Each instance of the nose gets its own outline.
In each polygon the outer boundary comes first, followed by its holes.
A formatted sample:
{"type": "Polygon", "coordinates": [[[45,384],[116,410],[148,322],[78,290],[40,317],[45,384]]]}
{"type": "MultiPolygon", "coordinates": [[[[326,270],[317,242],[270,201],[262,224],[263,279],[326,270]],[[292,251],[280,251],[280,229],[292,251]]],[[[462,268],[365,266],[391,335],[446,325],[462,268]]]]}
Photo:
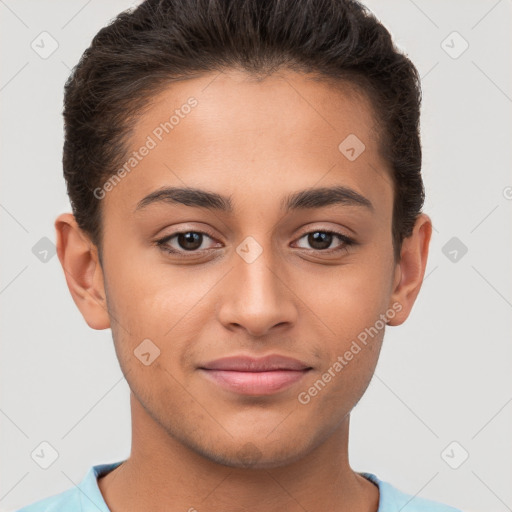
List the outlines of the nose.
{"type": "Polygon", "coordinates": [[[270,333],[272,329],[279,327],[289,327],[295,323],[298,315],[294,294],[287,280],[282,265],[278,266],[272,257],[270,249],[265,249],[254,261],[246,260],[236,254],[234,258],[234,267],[226,276],[226,280],[222,287],[222,294],[219,298],[218,319],[227,329],[242,329],[252,337],[261,337],[270,333]]]}

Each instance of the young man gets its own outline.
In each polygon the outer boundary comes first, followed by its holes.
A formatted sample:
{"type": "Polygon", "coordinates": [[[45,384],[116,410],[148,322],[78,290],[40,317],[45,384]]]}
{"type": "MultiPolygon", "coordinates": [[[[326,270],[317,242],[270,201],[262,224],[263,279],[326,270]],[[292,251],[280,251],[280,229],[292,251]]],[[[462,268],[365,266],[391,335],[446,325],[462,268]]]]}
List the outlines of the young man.
{"type": "Polygon", "coordinates": [[[422,285],[432,227],[424,213],[419,132],[420,90],[416,68],[393,45],[388,31],[359,3],[341,0],[147,0],[132,12],[124,12],[99,32],[66,83],[64,171],[73,210],[56,218],[58,253],[72,297],[91,329],[111,329],[118,359],[131,390],[132,448],[127,460],[92,467],[79,487],[28,506],[22,511],[249,511],[371,512],[456,511],[451,507],[407,494],[369,473],[353,472],[348,461],[349,414],[367,389],[377,363],[386,326],[405,322],[422,285]]]}

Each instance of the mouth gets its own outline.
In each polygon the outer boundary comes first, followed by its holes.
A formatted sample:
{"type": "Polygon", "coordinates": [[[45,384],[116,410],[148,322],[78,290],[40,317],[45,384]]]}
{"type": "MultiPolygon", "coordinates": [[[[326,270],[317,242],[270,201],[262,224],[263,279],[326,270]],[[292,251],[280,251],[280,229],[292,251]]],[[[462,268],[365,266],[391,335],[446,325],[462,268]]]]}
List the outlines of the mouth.
{"type": "Polygon", "coordinates": [[[296,359],[274,354],[261,358],[257,358],[246,356],[236,356],[217,359],[198,368],[204,376],[214,383],[222,388],[232,392],[245,395],[262,396],[273,394],[290,387],[301,380],[313,368],[296,359]]]}

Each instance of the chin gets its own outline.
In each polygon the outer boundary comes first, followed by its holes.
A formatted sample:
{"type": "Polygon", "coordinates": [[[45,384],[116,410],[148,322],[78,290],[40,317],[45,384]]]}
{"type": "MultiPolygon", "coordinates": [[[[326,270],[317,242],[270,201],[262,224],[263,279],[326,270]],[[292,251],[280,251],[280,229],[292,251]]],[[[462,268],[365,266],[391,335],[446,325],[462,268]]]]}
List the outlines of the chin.
{"type": "Polygon", "coordinates": [[[307,450],[306,448],[300,449],[296,443],[284,446],[282,439],[271,443],[267,442],[250,441],[242,442],[237,446],[232,444],[228,445],[222,452],[218,450],[223,446],[220,443],[215,445],[215,450],[210,448],[202,447],[202,449],[195,449],[200,455],[216,463],[229,467],[243,469],[268,469],[282,467],[290,464],[303,457],[307,450]]]}

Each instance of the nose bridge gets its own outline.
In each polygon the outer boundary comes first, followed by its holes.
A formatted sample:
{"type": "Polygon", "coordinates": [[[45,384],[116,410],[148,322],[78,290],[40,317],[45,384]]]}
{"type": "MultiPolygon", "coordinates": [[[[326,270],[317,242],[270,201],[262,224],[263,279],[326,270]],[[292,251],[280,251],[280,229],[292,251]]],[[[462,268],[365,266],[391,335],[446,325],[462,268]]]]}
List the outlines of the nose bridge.
{"type": "MultiPolygon", "coordinates": [[[[240,298],[253,308],[266,304],[277,301],[278,285],[278,279],[276,270],[274,270],[275,264],[275,258],[272,256],[271,249],[267,248],[258,255],[254,255],[255,248],[250,248],[248,253],[243,256],[249,256],[248,260],[240,255],[240,260],[236,266],[241,286],[240,290],[241,294],[240,298]]],[[[243,252],[244,244],[239,248],[239,252],[243,252]]]]}
{"type": "Polygon", "coordinates": [[[295,308],[291,295],[284,282],[277,257],[272,253],[271,242],[267,237],[265,245],[259,243],[254,237],[249,236],[240,243],[234,255],[234,269],[227,275],[231,282],[222,298],[222,302],[219,311],[219,319],[226,327],[236,325],[243,327],[253,335],[262,335],[277,324],[294,322],[295,316],[295,308]]]}

